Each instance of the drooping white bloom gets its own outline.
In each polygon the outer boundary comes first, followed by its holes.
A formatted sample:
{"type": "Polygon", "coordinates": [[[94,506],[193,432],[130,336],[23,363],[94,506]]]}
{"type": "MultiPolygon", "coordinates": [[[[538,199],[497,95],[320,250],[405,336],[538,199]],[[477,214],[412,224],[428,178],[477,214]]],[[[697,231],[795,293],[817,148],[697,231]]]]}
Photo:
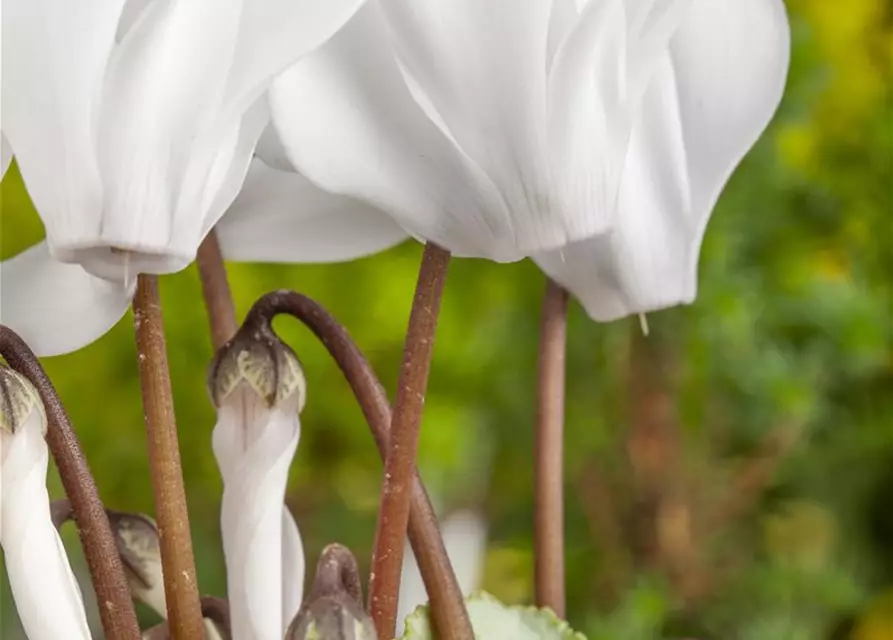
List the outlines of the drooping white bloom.
{"type": "MultiPolygon", "coordinates": [[[[487,539],[487,523],[480,513],[468,510],[461,510],[453,513],[445,519],[441,525],[441,533],[446,551],[453,568],[462,594],[467,597],[481,586],[487,539]]],[[[429,601],[416,559],[408,543],[405,548],[398,606],[398,619],[397,637],[402,636],[404,620],[418,607],[429,601]]]]}
{"type": "Polygon", "coordinates": [[[330,37],[351,16],[363,0],[89,0],[76,6],[62,0],[4,0],[2,29],[3,133],[14,151],[24,182],[46,228],[47,248],[20,259],[14,279],[3,273],[2,292],[12,308],[25,298],[43,298],[32,303],[33,312],[7,308],[0,320],[20,331],[32,321],[33,314],[53,309],[58,316],[74,302],[95,316],[72,328],[73,335],[52,339],[35,329],[36,350],[41,356],[76,349],[97,336],[124,313],[132,293],[130,284],[137,273],[168,273],[182,269],[193,260],[199,243],[234,199],[245,176],[255,144],[270,116],[264,93],[273,76],[330,37]],[[80,275],[34,283],[52,268],[42,264],[47,259],[79,264],[89,273],[115,283],[114,295],[80,275]],[[6,320],[6,313],[14,314],[15,324],[6,320]]]}
{"type": "Polygon", "coordinates": [[[407,233],[387,214],[355,198],[328,193],[297,172],[285,155],[272,127],[268,127],[262,136],[241,191],[215,228],[223,253],[228,260],[266,262],[292,262],[321,263],[351,260],[389,248],[407,238],[407,233]]]}
{"type": "Polygon", "coordinates": [[[782,0],[695,0],[659,60],[634,128],[622,180],[615,228],[610,232],[536,257],[539,264],[550,276],[573,292],[594,319],[604,321],[694,301],[697,288],[697,269],[700,247],[710,214],[732,172],[769,123],[782,97],[789,62],[790,30],[782,0]]]}
{"type": "MultiPolygon", "coordinates": [[[[292,165],[326,189],[362,200],[386,212],[414,235],[437,242],[458,253],[504,259],[529,253],[549,275],[575,293],[595,320],[606,321],[694,300],[699,249],[709,216],[729,176],[768,124],[779,103],[789,65],[790,31],[782,0],[622,0],[612,1],[536,0],[513,12],[501,13],[502,0],[481,0],[472,7],[438,0],[420,5],[402,0],[376,0],[364,7],[332,40],[288,70],[271,88],[274,123],[292,165]],[[547,99],[542,109],[541,84],[527,63],[533,49],[545,58],[547,99]],[[544,135],[531,123],[549,124],[544,135]],[[513,15],[510,24],[493,16],[513,15]],[[299,99],[308,90],[316,100],[299,99]]],[[[296,240],[284,218],[269,223],[280,231],[276,254],[283,262],[300,260],[286,243],[296,240]]],[[[305,207],[264,202],[271,211],[299,211],[310,219],[321,195],[304,196],[305,207]]],[[[355,218],[386,233],[394,226],[357,206],[355,218]]],[[[245,244],[237,259],[259,259],[260,249],[245,244]]],[[[325,199],[325,209],[345,210],[351,202],[325,199]]],[[[340,242],[352,245],[348,220],[340,242]]]]}
{"type": "Polygon", "coordinates": [[[57,640],[61,638],[76,640],[90,640],[91,636],[84,610],[82,596],[50,513],[50,504],[46,486],[48,450],[45,438],[47,424],[43,406],[36,391],[26,379],[0,364],[0,546],[3,550],[7,574],[14,601],[26,635],[31,640],[57,640]]]}
{"type": "Polygon", "coordinates": [[[271,87],[272,118],[292,163],[303,174],[330,192],[354,196],[390,213],[410,233],[462,255],[509,261],[605,232],[614,224],[615,205],[631,123],[660,53],[690,4],[690,0],[606,0],[588,3],[578,14],[572,0],[530,0],[520,3],[503,0],[371,0],[328,43],[290,68],[271,87]]]}
{"type": "Polygon", "coordinates": [[[211,393],[218,410],[218,421],[213,433],[213,448],[224,483],[221,524],[227,571],[227,588],[234,638],[241,640],[274,640],[282,637],[301,604],[305,565],[302,545],[298,528],[284,504],[288,473],[300,436],[299,412],[305,400],[305,383],[297,358],[289,348],[271,336],[268,341],[244,340],[237,337],[216,358],[211,371],[211,393]]]}

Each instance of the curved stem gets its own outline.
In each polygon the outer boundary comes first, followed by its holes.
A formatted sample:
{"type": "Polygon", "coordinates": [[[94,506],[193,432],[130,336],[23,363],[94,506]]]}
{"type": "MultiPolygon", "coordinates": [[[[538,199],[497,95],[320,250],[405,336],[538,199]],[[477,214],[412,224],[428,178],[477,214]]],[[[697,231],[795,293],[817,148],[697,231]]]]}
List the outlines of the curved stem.
{"type": "Polygon", "coordinates": [[[535,575],[535,597],[537,606],[550,608],[561,618],[565,618],[565,582],[563,484],[563,437],[565,378],[567,292],[553,281],[548,280],[543,304],[539,354],[536,423],[534,433],[534,469],[535,485],[534,508],[535,575]]]}
{"type": "Polygon", "coordinates": [[[174,411],[157,277],[141,274],[138,278],[137,290],[133,305],[139,366],[147,433],[149,457],[155,501],[156,518],[159,532],[165,591],[172,637],[176,640],[190,640],[203,637],[204,627],[201,611],[174,411]]]}
{"type": "Polygon", "coordinates": [[[74,515],[99,606],[99,612],[105,636],[111,640],[140,640],[140,630],[113,534],[94,480],[66,412],[53,386],[35,355],[20,337],[8,327],[0,325],[0,353],[11,367],[30,381],[38,391],[48,418],[47,442],[57,467],[74,515]]]}
{"type": "MultiPolygon", "coordinates": [[[[241,331],[271,330],[272,318],[281,313],[291,315],[307,326],[324,345],[338,365],[352,389],[370,428],[381,457],[385,459],[389,445],[392,413],[387,395],[371,366],[353,341],[346,329],[317,302],[297,292],[279,290],[268,294],[259,299],[248,313],[241,331]]],[[[408,534],[429,597],[432,620],[439,638],[453,640],[473,640],[474,636],[464,605],[463,597],[445,549],[434,510],[417,471],[413,467],[408,534]]]]}
{"type": "Polygon", "coordinates": [[[234,336],[238,328],[233,300],[216,232],[212,229],[198,248],[196,261],[199,271],[205,305],[208,313],[213,347],[217,350],[234,336]]]}

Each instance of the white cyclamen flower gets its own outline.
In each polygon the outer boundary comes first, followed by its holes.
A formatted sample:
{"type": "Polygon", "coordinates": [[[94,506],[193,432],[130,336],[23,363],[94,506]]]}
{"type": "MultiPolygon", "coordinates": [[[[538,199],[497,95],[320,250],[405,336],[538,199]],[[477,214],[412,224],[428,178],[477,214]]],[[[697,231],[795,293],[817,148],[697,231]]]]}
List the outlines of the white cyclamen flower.
{"type": "MultiPolygon", "coordinates": [[[[332,193],[354,197],[384,212],[415,236],[438,243],[456,253],[507,260],[532,255],[546,272],[576,295],[595,319],[604,321],[693,300],[699,247],[711,210],[731,173],[768,124],[780,101],[789,62],[789,27],[782,0],[605,0],[601,1],[537,0],[509,6],[504,0],[445,1],[371,0],[326,44],[291,67],[271,87],[272,120],[292,167],[332,193]]],[[[274,190],[268,189],[264,208],[311,220],[317,199],[339,212],[350,207],[318,194],[305,195],[306,207],[295,201],[272,203],[274,190]]],[[[341,224],[346,248],[359,242],[349,233],[354,224],[392,234],[394,225],[364,206],[341,224]]],[[[268,238],[280,234],[276,254],[282,261],[300,261],[300,254],[287,248],[301,222],[269,219],[268,238]]],[[[237,259],[263,259],[260,247],[235,248],[235,232],[227,243],[237,259]]]]}
{"type": "Polygon", "coordinates": [[[273,76],[330,37],[355,11],[363,0],[88,0],[75,5],[61,0],[4,0],[2,28],[2,98],[3,132],[16,155],[22,177],[46,229],[47,243],[21,255],[12,267],[2,264],[3,321],[22,333],[41,356],[75,349],[101,334],[122,315],[129,302],[136,273],[168,273],[182,269],[193,260],[199,243],[233,200],[245,176],[256,142],[270,116],[264,93],[273,76]],[[38,325],[28,332],[29,323],[42,312],[65,317],[75,305],[87,315],[69,336],[46,336],[38,325]],[[48,259],[81,265],[88,273],[116,284],[113,290],[86,277],[46,278],[48,259]],[[26,297],[37,298],[26,313],[17,306],[26,297]]]}
{"type": "Polygon", "coordinates": [[[634,127],[622,177],[615,228],[610,232],[536,257],[538,263],[550,276],[573,292],[594,319],[604,321],[691,302],[696,296],[699,250],[710,214],[732,172],[769,123],[781,100],[789,65],[790,29],[782,0],[695,0],[659,58],[634,127]]]}
{"type": "MultiPolygon", "coordinates": [[[[462,594],[467,597],[481,586],[486,551],[487,531],[487,522],[480,513],[468,510],[461,510],[453,513],[446,518],[441,525],[441,533],[444,545],[462,594]]],[[[417,562],[409,544],[405,548],[398,606],[398,619],[397,637],[403,636],[403,626],[406,619],[417,607],[428,603],[428,597],[417,562]]]]}
{"type": "Polygon", "coordinates": [[[220,352],[211,367],[210,382],[211,395],[218,409],[218,421],[213,433],[213,449],[225,485],[221,511],[221,525],[227,572],[227,588],[234,639],[243,640],[280,640],[301,605],[305,567],[303,548],[298,528],[284,503],[289,467],[295,453],[300,434],[299,412],[305,400],[305,382],[297,357],[289,348],[272,335],[259,339],[254,333],[248,341],[240,334],[220,352]]]}
{"type": "Polygon", "coordinates": [[[43,406],[36,391],[30,383],[17,373],[0,364],[0,540],[13,599],[26,635],[31,640],[90,640],[91,636],[84,609],[82,596],[59,536],[51,517],[46,481],[49,454],[45,438],[47,424],[43,406]]]}
{"type": "Polygon", "coordinates": [[[686,1],[640,2],[641,8],[628,12],[623,0],[592,1],[578,17],[572,1],[530,0],[520,3],[503,0],[371,0],[328,43],[290,68],[271,88],[272,117],[292,164],[302,173],[327,190],[360,198],[390,213],[408,232],[462,255],[509,261],[606,231],[613,225],[615,201],[631,118],[654,61],[683,11],[686,1]]]}

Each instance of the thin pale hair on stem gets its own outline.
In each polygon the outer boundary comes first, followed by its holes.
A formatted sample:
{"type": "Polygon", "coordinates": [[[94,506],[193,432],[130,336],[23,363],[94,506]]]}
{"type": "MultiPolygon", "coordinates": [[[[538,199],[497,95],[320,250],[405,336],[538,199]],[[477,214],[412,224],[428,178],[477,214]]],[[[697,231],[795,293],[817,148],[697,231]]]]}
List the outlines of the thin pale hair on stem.
{"type": "MultiPolygon", "coordinates": [[[[280,290],[261,297],[250,310],[240,331],[251,334],[273,332],[271,322],[278,313],[291,315],[306,325],[324,345],[338,365],[352,389],[369,426],[381,457],[385,460],[390,442],[392,414],[386,392],[370,365],[345,328],[318,303],[304,295],[292,291],[280,290]]],[[[408,537],[417,561],[429,598],[431,618],[438,637],[444,640],[473,640],[474,636],[464,603],[463,597],[445,549],[434,510],[420,477],[413,464],[410,473],[408,537]]],[[[401,538],[401,553],[404,546],[401,538]]]]}
{"type": "Polygon", "coordinates": [[[176,426],[168,365],[161,303],[156,276],[142,274],[138,276],[136,293],[133,304],[137,349],[146,426],[150,467],[155,501],[155,514],[160,536],[164,582],[171,636],[175,640],[191,640],[204,637],[204,623],[202,617],[176,426]]]}
{"type": "Polygon", "coordinates": [[[563,492],[563,451],[567,317],[568,294],[562,287],[550,279],[547,283],[543,300],[539,352],[536,419],[534,429],[534,527],[535,599],[537,606],[550,608],[561,618],[565,617],[564,501],[563,492]]]}
{"type": "Polygon", "coordinates": [[[48,418],[47,443],[58,470],[75,519],[99,607],[100,618],[105,636],[111,640],[139,640],[140,632],[134,608],[115,540],[95,482],[68,416],[52,384],[36,356],[22,339],[10,328],[0,325],[0,353],[10,367],[29,380],[38,392],[48,418]]]}

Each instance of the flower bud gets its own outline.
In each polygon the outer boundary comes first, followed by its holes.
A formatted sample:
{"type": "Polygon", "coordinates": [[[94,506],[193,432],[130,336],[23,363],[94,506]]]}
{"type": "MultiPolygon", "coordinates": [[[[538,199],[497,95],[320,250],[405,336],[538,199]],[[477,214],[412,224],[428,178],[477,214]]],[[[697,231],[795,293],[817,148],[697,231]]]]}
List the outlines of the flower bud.
{"type": "Polygon", "coordinates": [[[12,435],[18,431],[32,415],[34,411],[39,411],[43,434],[46,433],[47,423],[43,404],[37,391],[29,380],[14,370],[0,363],[0,430],[12,435]]]}
{"type": "Polygon", "coordinates": [[[371,619],[364,609],[356,559],[346,547],[333,543],[324,549],[318,562],[312,593],[288,629],[285,640],[377,640],[377,635],[371,619]]]}
{"type": "Polygon", "coordinates": [[[246,325],[217,354],[209,370],[208,387],[219,416],[211,440],[224,485],[221,509],[221,532],[227,568],[227,587],[234,637],[280,638],[300,605],[303,585],[303,549],[298,528],[284,506],[284,501],[289,469],[300,438],[299,413],[305,402],[306,384],[297,355],[267,328],[256,328],[246,325]],[[282,567],[287,558],[288,568],[282,567]]]}
{"type": "Polygon", "coordinates": [[[306,396],[306,385],[299,359],[292,349],[281,341],[269,330],[246,332],[241,330],[235,338],[219,350],[209,369],[208,388],[214,404],[218,407],[244,383],[260,397],[269,409],[296,394],[298,411],[302,410],[306,396]]]}
{"type": "Polygon", "coordinates": [[[134,599],[147,605],[162,616],[166,616],[166,604],[162,566],[159,533],[155,521],[146,515],[125,513],[106,510],[131,594],[134,599]]]}

